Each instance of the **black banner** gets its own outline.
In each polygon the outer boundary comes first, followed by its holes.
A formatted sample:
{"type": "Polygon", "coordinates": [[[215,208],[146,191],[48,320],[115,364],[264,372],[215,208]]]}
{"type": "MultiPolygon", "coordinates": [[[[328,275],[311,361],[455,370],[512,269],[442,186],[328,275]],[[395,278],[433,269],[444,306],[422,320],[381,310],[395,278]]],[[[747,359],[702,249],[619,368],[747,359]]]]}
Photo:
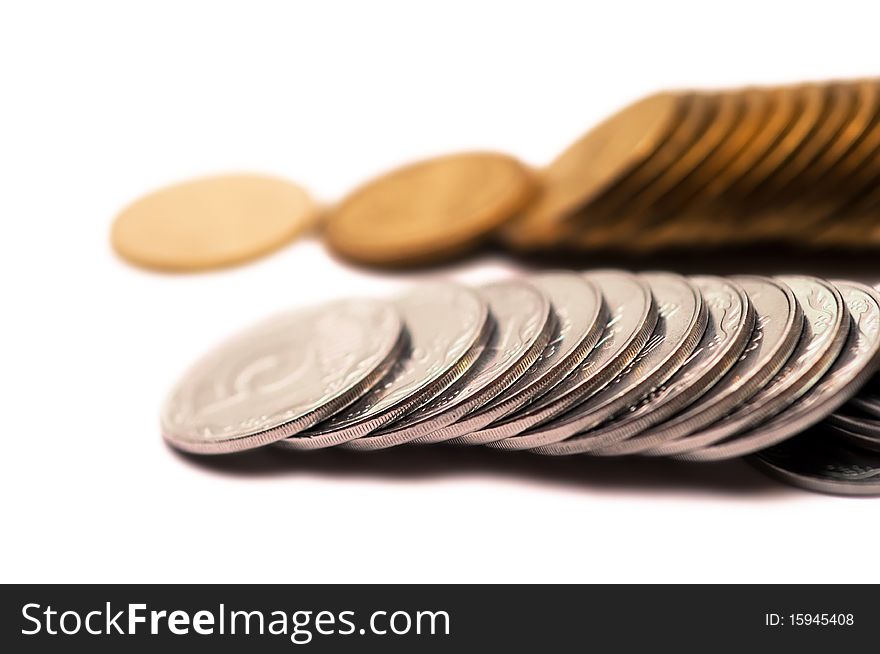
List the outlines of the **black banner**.
{"type": "Polygon", "coordinates": [[[144,585],[26,585],[2,587],[2,652],[67,651],[75,647],[91,652],[115,652],[142,646],[154,651],[269,652],[300,651],[449,651],[462,646],[484,646],[515,651],[631,651],[664,650],[706,652],[759,646],[761,651],[841,651],[842,646],[875,647],[880,635],[880,602],[876,586],[809,585],[772,586],[666,585],[520,585],[498,586],[425,585],[226,585],[204,586],[144,585]]]}

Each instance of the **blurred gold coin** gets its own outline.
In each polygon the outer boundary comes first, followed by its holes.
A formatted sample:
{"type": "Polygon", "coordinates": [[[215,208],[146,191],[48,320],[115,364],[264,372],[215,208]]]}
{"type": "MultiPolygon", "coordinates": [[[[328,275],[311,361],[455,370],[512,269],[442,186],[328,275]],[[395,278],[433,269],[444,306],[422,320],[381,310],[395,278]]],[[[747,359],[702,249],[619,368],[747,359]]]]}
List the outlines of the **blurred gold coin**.
{"type": "Polygon", "coordinates": [[[683,246],[690,247],[698,246],[706,239],[714,241],[714,221],[706,218],[713,215],[714,209],[711,205],[718,188],[723,188],[725,175],[731,175],[735,164],[751,146],[769,118],[772,106],[762,89],[750,88],[726,94],[735,103],[734,96],[741,103],[742,111],[733,130],[700,170],[696,171],[687,187],[681,187],[666,200],[673,209],[664,215],[661,221],[641,235],[639,240],[644,249],[658,249],[683,246]]]}
{"type": "Polygon", "coordinates": [[[384,265],[406,265],[428,263],[459,254],[481,242],[495,229],[518,213],[533,196],[536,186],[532,172],[515,158],[495,153],[463,153],[427,160],[388,173],[358,189],[327,215],[325,237],[331,248],[342,256],[362,263],[384,265]]]}
{"type": "Polygon", "coordinates": [[[685,100],[681,94],[661,93],[650,96],[623,109],[590,131],[571,146],[541,172],[541,191],[522,216],[515,220],[502,232],[502,237],[511,244],[528,247],[557,240],[563,230],[561,224],[567,217],[581,209],[615,184],[624,179],[653,155],[677,127],[685,100]]]}
{"type": "Polygon", "coordinates": [[[853,96],[851,89],[830,84],[824,85],[811,84],[805,86],[801,91],[807,98],[800,129],[807,128],[808,122],[816,111],[815,123],[808,133],[798,134],[798,127],[794,128],[786,139],[790,143],[796,139],[800,139],[786,160],[768,179],[762,180],[755,194],[755,202],[778,202],[783,198],[789,184],[797,182],[810,165],[829,147],[833,139],[843,127],[850,116],[854,107],[853,96]],[[814,104],[821,104],[821,108],[811,109],[814,104]]]}
{"type": "Polygon", "coordinates": [[[824,88],[814,85],[778,89],[778,93],[787,96],[797,107],[793,119],[785,128],[769,151],[739,182],[734,192],[735,204],[734,210],[738,215],[731,221],[735,227],[726,233],[726,244],[748,244],[767,239],[772,233],[759,210],[762,205],[761,195],[774,178],[792,159],[815,132],[825,114],[826,94],[824,88]]]}
{"type": "Polygon", "coordinates": [[[150,268],[171,271],[192,271],[232,265],[256,258],[280,247],[310,227],[317,216],[316,206],[302,188],[290,182],[273,177],[253,175],[225,175],[194,180],[163,188],[139,199],[119,214],[112,227],[111,242],[117,253],[131,263],[150,268]]]}
{"type": "Polygon", "coordinates": [[[763,191],[765,197],[757,211],[754,219],[760,223],[761,235],[769,239],[781,240],[788,237],[792,225],[799,223],[792,215],[798,211],[799,198],[811,185],[817,171],[823,169],[822,160],[833,144],[852,119],[856,106],[856,93],[852,85],[831,83],[824,86],[827,97],[827,107],[816,131],[804,144],[787,165],[782,168],[773,180],[769,181],[763,191]]]}
{"type": "Polygon", "coordinates": [[[853,84],[856,89],[856,110],[850,121],[823,155],[815,176],[800,196],[796,207],[790,213],[789,240],[797,244],[803,241],[805,234],[810,233],[810,240],[823,231],[823,224],[836,221],[845,205],[852,199],[853,191],[843,180],[868,157],[876,144],[876,137],[872,138],[880,113],[880,86],[876,80],[864,80],[853,84]]]}
{"type": "MultiPolygon", "coordinates": [[[[721,105],[714,94],[693,95],[687,114],[682,119],[680,126],[655,158],[656,170],[644,175],[640,187],[633,186],[621,199],[616,207],[610,210],[611,220],[594,238],[595,245],[631,250],[641,234],[651,222],[652,214],[657,208],[659,199],[682,181],[720,142],[720,134],[725,133],[731,122],[728,115],[719,116],[721,105]]],[[[589,211],[584,211],[584,217],[588,218],[589,211]]]]}

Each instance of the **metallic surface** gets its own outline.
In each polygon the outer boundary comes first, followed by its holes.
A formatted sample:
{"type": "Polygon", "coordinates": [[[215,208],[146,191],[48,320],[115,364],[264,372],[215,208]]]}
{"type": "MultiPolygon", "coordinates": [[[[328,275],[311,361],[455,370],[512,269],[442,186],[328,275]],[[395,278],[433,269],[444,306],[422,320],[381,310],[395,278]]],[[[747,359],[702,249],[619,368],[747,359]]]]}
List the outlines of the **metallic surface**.
{"type": "Polygon", "coordinates": [[[473,433],[533,401],[554,387],[581,362],[597,343],[607,319],[607,310],[596,286],[579,274],[554,272],[530,276],[529,281],[547,295],[557,321],[556,329],[553,337],[538,359],[517,382],[502,395],[474,413],[455,423],[435,432],[436,438],[460,444],[472,444],[473,433]]]}
{"type": "Polygon", "coordinates": [[[880,495],[880,453],[872,452],[855,447],[817,427],[809,432],[788,440],[753,456],[750,460],[760,470],[789,484],[816,492],[838,495],[869,496],[880,495]]]}
{"type": "Polygon", "coordinates": [[[755,325],[755,314],[747,295],[741,287],[721,277],[690,277],[689,279],[699,290],[708,309],[708,320],[700,343],[673,376],[658,386],[624,413],[597,428],[541,450],[545,454],[590,454],[612,455],[629,453],[625,441],[678,412],[701,396],[725,374],[740,356],[749,340],[755,325]]]}
{"type": "Polygon", "coordinates": [[[459,380],[434,399],[413,412],[370,435],[351,441],[343,446],[348,449],[367,450],[387,448],[419,439],[421,443],[430,442],[431,433],[465,416],[503,392],[526,372],[546,347],[553,329],[549,300],[533,286],[524,281],[510,280],[487,284],[477,289],[487,302],[494,325],[494,330],[484,350],[471,369],[459,380]]]}
{"type": "Polygon", "coordinates": [[[592,428],[620,413],[645,396],[675,373],[695,349],[701,338],[708,320],[707,309],[697,288],[682,276],[666,273],[648,273],[641,276],[649,284],[658,307],[659,318],[652,336],[642,350],[619,375],[600,391],[568,412],[545,424],[516,436],[492,443],[492,447],[503,449],[527,449],[560,442],[578,433],[592,428]]]}
{"type": "Polygon", "coordinates": [[[766,277],[741,276],[732,278],[746,291],[756,312],[757,320],[749,342],[740,358],[725,376],[701,398],[678,415],[621,444],[618,453],[657,452],[657,447],[709,426],[725,416],[772,380],[792,354],[801,337],[804,322],[803,313],[792,291],[786,285],[766,277]]]}
{"type": "Polygon", "coordinates": [[[846,346],[821,380],[781,414],[747,432],[740,434],[729,443],[689,455],[685,458],[695,460],[716,460],[749,454],[771,446],[793,436],[824,419],[853,396],[864,383],[875,373],[880,362],[880,294],[870,287],[852,282],[835,281],[835,285],[843,297],[852,319],[846,346]]]}
{"type": "Polygon", "coordinates": [[[815,384],[833,363],[843,347],[849,330],[849,317],[840,292],[829,283],[812,277],[790,276],[777,279],[790,287],[802,308],[805,318],[801,339],[794,353],[774,379],[738,409],[703,429],[642,453],[648,454],[700,456],[699,450],[726,447],[724,441],[772,417],[796,400],[815,384]]]}
{"type": "Polygon", "coordinates": [[[284,438],[308,428],[360,397],[390,369],[401,349],[402,321],[392,305],[384,302],[367,300],[342,300],[318,307],[296,310],[266,320],[225,342],[193,366],[172,391],[162,410],[161,423],[164,437],[177,448],[203,454],[223,453],[253,448],[284,438]]]}
{"type": "Polygon", "coordinates": [[[278,444],[290,449],[312,449],[340,444],[367,434],[414,410],[441,392],[465,373],[477,359],[490,334],[491,325],[485,301],[474,291],[452,283],[432,283],[422,285],[399,298],[395,304],[402,317],[409,337],[406,354],[400,357],[387,376],[356,403],[305,433],[283,441],[278,444]]]}
{"type": "Polygon", "coordinates": [[[586,273],[586,277],[599,288],[608,307],[610,316],[600,340],[589,354],[572,373],[545,395],[513,414],[473,434],[471,438],[478,438],[484,442],[492,442],[513,436],[547,421],[597,392],[618,375],[641,352],[654,330],[659,317],[649,285],[637,276],[619,271],[597,271],[586,273]]]}

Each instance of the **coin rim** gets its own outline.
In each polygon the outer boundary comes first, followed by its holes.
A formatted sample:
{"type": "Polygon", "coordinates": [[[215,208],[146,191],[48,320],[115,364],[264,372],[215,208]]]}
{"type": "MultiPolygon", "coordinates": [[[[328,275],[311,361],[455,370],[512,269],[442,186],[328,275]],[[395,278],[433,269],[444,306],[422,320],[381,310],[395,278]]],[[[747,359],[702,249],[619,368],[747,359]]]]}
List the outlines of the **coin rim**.
{"type": "MultiPolygon", "coordinates": [[[[195,441],[178,437],[160,421],[160,428],[163,439],[175,448],[190,453],[210,455],[231,453],[257,448],[287,438],[313,426],[359,399],[385,376],[400,356],[406,342],[402,318],[392,304],[383,300],[370,300],[383,306],[396,321],[397,331],[396,337],[390,341],[388,351],[372,370],[359,380],[329,400],[301,416],[272,427],[219,440],[205,441],[195,441]]],[[[339,300],[323,306],[345,302],[347,300],[339,300]]],[[[176,384],[172,395],[177,388],[176,384]]]]}

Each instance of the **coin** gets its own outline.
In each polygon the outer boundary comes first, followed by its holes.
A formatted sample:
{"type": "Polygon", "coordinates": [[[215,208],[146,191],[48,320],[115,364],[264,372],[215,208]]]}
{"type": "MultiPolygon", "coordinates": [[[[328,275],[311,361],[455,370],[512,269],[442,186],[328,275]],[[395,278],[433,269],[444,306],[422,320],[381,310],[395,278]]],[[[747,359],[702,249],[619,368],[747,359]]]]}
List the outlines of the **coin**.
{"type": "Polygon", "coordinates": [[[464,374],[475,362],[487,340],[491,329],[486,303],[474,291],[456,284],[437,282],[423,285],[405,294],[394,303],[402,317],[408,336],[407,352],[399,358],[386,377],[354,404],[306,432],[282,441],[277,444],[290,449],[315,449],[343,443],[365,435],[414,410],[437,395],[464,374]]]}
{"type": "Polygon", "coordinates": [[[713,156],[735,128],[742,113],[742,104],[738,99],[729,101],[717,94],[708,94],[704,99],[712,108],[712,112],[703,119],[707,121],[702,130],[693,132],[695,139],[676,157],[671,160],[667,168],[626,207],[626,212],[652,211],[656,205],[682,184],[686,184],[699,166],[703,165],[713,156]]]}
{"type": "Polygon", "coordinates": [[[772,180],[766,183],[769,188],[763,192],[770,198],[764,201],[763,207],[753,219],[756,229],[767,238],[785,239],[790,237],[791,224],[797,224],[798,196],[811,186],[817,175],[825,174],[827,170],[824,158],[852,119],[856,105],[856,90],[849,84],[828,84],[825,89],[828,96],[828,106],[825,115],[813,136],[807,140],[787,165],[783,166],[772,180]]]}
{"type": "Polygon", "coordinates": [[[649,285],[658,308],[658,318],[654,332],[642,350],[619,375],[601,390],[567,412],[544,424],[520,434],[487,444],[492,448],[515,450],[532,448],[557,443],[578,433],[595,427],[618,414],[648,394],[653,388],[667,380],[693,352],[704,333],[708,319],[706,306],[698,289],[684,277],[668,273],[648,273],[640,275],[649,285]]]}
{"type": "Polygon", "coordinates": [[[880,495],[880,454],[856,447],[832,436],[820,427],[795,437],[757,454],[749,459],[759,469],[789,484],[817,492],[840,495],[880,495]]]}
{"type": "Polygon", "coordinates": [[[871,133],[880,109],[880,85],[873,80],[856,83],[856,111],[846,126],[823,155],[812,178],[806,180],[798,200],[796,214],[796,230],[788,229],[791,240],[798,242],[803,241],[805,234],[813,235],[813,229],[831,216],[835,215],[848,196],[845,192],[841,198],[840,178],[862,161],[867,149],[861,146],[871,133]]]}
{"type": "Polygon", "coordinates": [[[772,171],[775,161],[773,154],[797,122],[802,114],[803,105],[800,98],[786,89],[768,89],[763,91],[768,97],[773,108],[762,128],[740,155],[708,189],[709,198],[713,205],[713,211],[704,218],[708,230],[705,236],[714,245],[748,241],[751,235],[746,235],[747,225],[736,208],[743,194],[751,190],[755,170],[764,175],[772,171]]]}
{"type": "Polygon", "coordinates": [[[637,356],[653,333],[658,318],[657,309],[649,286],[644,280],[632,274],[619,271],[610,270],[585,273],[586,278],[598,287],[608,306],[610,317],[599,341],[577,368],[546,394],[503,419],[475,432],[472,437],[489,442],[513,436],[547,421],[594,394],[612,380],[637,356]]]}
{"type": "Polygon", "coordinates": [[[317,216],[317,209],[305,191],[293,183],[272,177],[253,175],[228,175],[198,179],[161,189],[139,199],[119,214],[112,227],[111,242],[117,253],[129,262],[149,268],[173,271],[192,271],[231,265],[256,258],[280,247],[312,226],[317,216]]]}
{"type": "Polygon", "coordinates": [[[772,380],[792,354],[799,341],[804,322],[803,313],[792,291],[782,283],[763,277],[740,276],[732,278],[748,295],[758,317],[749,342],[739,359],[726,375],[703,396],[676,416],[628,440],[598,452],[598,454],[630,454],[642,452],[665,442],[680,438],[708,426],[729,413],[772,380]]]}
{"type": "Polygon", "coordinates": [[[373,433],[350,442],[347,448],[361,450],[385,448],[420,439],[419,443],[430,442],[431,433],[465,416],[500,394],[525,373],[543,351],[548,342],[554,326],[550,313],[550,304],[546,297],[534,287],[523,281],[511,280],[489,283],[477,289],[487,302],[495,327],[487,345],[471,369],[459,380],[434,399],[403,418],[373,433]]]}
{"type": "Polygon", "coordinates": [[[344,407],[364,394],[390,369],[401,349],[402,323],[396,311],[388,303],[371,300],[344,300],[317,307],[292,311],[261,322],[222,344],[195,364],[174,388],[161,411],[162,434],[170,444],[179,449],[200,454],[215,454],[255,448],[302,431],[344,407]]]}
{"type": "Polygon", "coordinates": [[[773,146],[738,182],[734,191],[741,201],[747,201],[752,193],[769,181],[795,156],[818,127],[826,105],[826,95],[823,88],[815,85],[805,85],[780,90],[779,92],[792,98],[797,107],[791,121],[780,135],[773,146]]]}
{"type": "Polygon", "coordinates": [[[705,219],[712,201],[724,186],[726,177],[736,177],[739,172],[738,163],[745,157],[768,121],[773,108],[769,97],[760,89],[746,89],[741,92],[729,94],[737,96],[744,107],[735,127],[727,139],[715,152],[704,167],[696,171],[689,184],[676,191],[673,197],[665,199],[669,208],[661,215],[663,219],[637,236],[641,249],[646,249],[702,243],[707,230],[712,237],[714,225],[705,219]]]}
{"type": "Polygon", "coordinates": [[[822,280],[805,276],[784,276],[777,279],[791,288],[802,309],[805,319],[800,341],[793,354],[773,380],[736,410],[712,424],[677,440],[664,443],[641,453],[699,459],[704,449],[711,457],[713,452],[724,453],[729,446],[725,440],[753,427],[777,414],[799,398],[823,376],[842,350],[849,331],[849,316],[840,293],[834,286],[822,280]]]}
{"type": "Polygon", "coordinates": [[[793,127],[785,139],[784,148],[791,148],[786,154],[784,162],[770,175],[761,181],[756,195],[771,202],[778,201],[790,184],[797,183],[800,177],[830,145],[850,117],[854,106],[854,92],[847,85],[833,84],[809,84],[792,91],[805,96],[804,110],[799,124],[793,127]]]}
{"type": "Polygon", "coordinates": [[[751,336],[755,323],[755,314],[747,295],[741,287],[725,279],[717,277],[699,276],[689,279],[699,290],[708,309],[708,320],[701,341],[689,357],[673,375],[632,406],[624,413],[597,428],[579,434],[561,443],[540,448],[541,453],[557,455],[590,453],[602,456],[630,453],[625,441],[682,410],[700,397],[724,375],[741,355],[751,336]]]}
{"type": "Polygon", "coordinates": [[[875,418],[880,417],[880,401],[876,398],[871,398],[857,397],[850,400],[850,404],[875,418]]]}
{"type": "Polygon", "coordinates": [[[676,126],[684,104],[680,94],[661,93],[639,101],[612,116],[574,143],[541,172],[541,191],[521,215],[502,230],[501,235],[508,244],[530,247],[553,238],[560,226],[570,214],[586,205],[611,186],[628,175],[648,158],[665,142],[676,126]]]}
{"type": "Polygon", "coordinates": [[[800,86],[781,90],[794,97],[798,105],[797,114],[782,136],[773,147],[749,172],[737,185],[733,191],[735,205],[733,209],[738,215],[739,230],[728,235],[727,244],[740,243],[745,245],[768,238],[767,223],[760,214],[759,209],[765,200],[760,196],[767,193],[767,186],[772,183],[780,171],[785,169],[814,134],[824,118],[826,105],[826,94],[824,88],[814,85],[800,86]]]}
{"type": "Polygon", "coordinates": [[[880,452],[880,421],[865,416],[853,415],[838,410],[825,421],[824,426],[844,438],[863,448],[880,452]]]}
{"type": "Polygon", "coordinates": [[[607,309],[596,286],[577,273],[550,272],[527,277],[529,281],[548,297],[556,320],[556,325],[551,340],[533,365],[503,394],[473,413],[454,423],[432,433],[432,441],[448,440],[455,444],[473,444],[473,433],[538,398],[551,389],[573,370],[597,343],[607,319],[607,309]]]}
{"type": "Polygon", "coordinates": [[[668,176],[677,174],[685,155],[702,135],[718,108],[711,97],[697,94],[685,94],[682,99],[685,107],[676,127],[668,138],[644,164],[635,169],[628,177],[613,186],[587,206],[572,215],[572,219],[583,223],[585,229],[579,242],[588,247],[603,247],[613,242],[616,235],[632,233],[641,216],[641,208],[653,205],[653,200],[648,200],[647,204],[641,205],[639,200],[654,187],[666,185],[668,176]]]}
{"type": "Polygon", "coordinates": [[[329,246],[343,257],[366,264],[401,265],[428,263],[456,255],[478,244],[492,231],[520,211],[531,198],[536,188],[532,173],[520,162],[508,156],[494,153],[467,153],[436,158],[400,168],[366,184],[348,196],[327,216],[324,235],[329,246]]]}
{"type": "Polygon", "coordinates": [[[783,412],[745,433],[739,434],[732,442],[683,456],[690,460],[715,460],[750,454],[785,440],[824,419],[854,395],[874,373],[880,363],[880,294],[868,286],[847,281],[834,281],[835,285],[843,297],[852,319],[846,346],[825,375],[799,399],[783,412]]]}
{"type": "Polygon", "coordinates": [[[613,245],[632,250],[652,250],[656,244],[651,240],[652,228],[667,217],[670,211],[677,212],[681,205],[675,203],[670,210],[668,202],[672,198],[698,183],[700,169],[710,167],[721,152],[742,118],[744,103],[738,94],[714,94],[710,96],[717,108],[704,132],[652,185],[626,206],[625,213],[630,223],[625,229],[623,224],[619,225],[613,245]]]}

